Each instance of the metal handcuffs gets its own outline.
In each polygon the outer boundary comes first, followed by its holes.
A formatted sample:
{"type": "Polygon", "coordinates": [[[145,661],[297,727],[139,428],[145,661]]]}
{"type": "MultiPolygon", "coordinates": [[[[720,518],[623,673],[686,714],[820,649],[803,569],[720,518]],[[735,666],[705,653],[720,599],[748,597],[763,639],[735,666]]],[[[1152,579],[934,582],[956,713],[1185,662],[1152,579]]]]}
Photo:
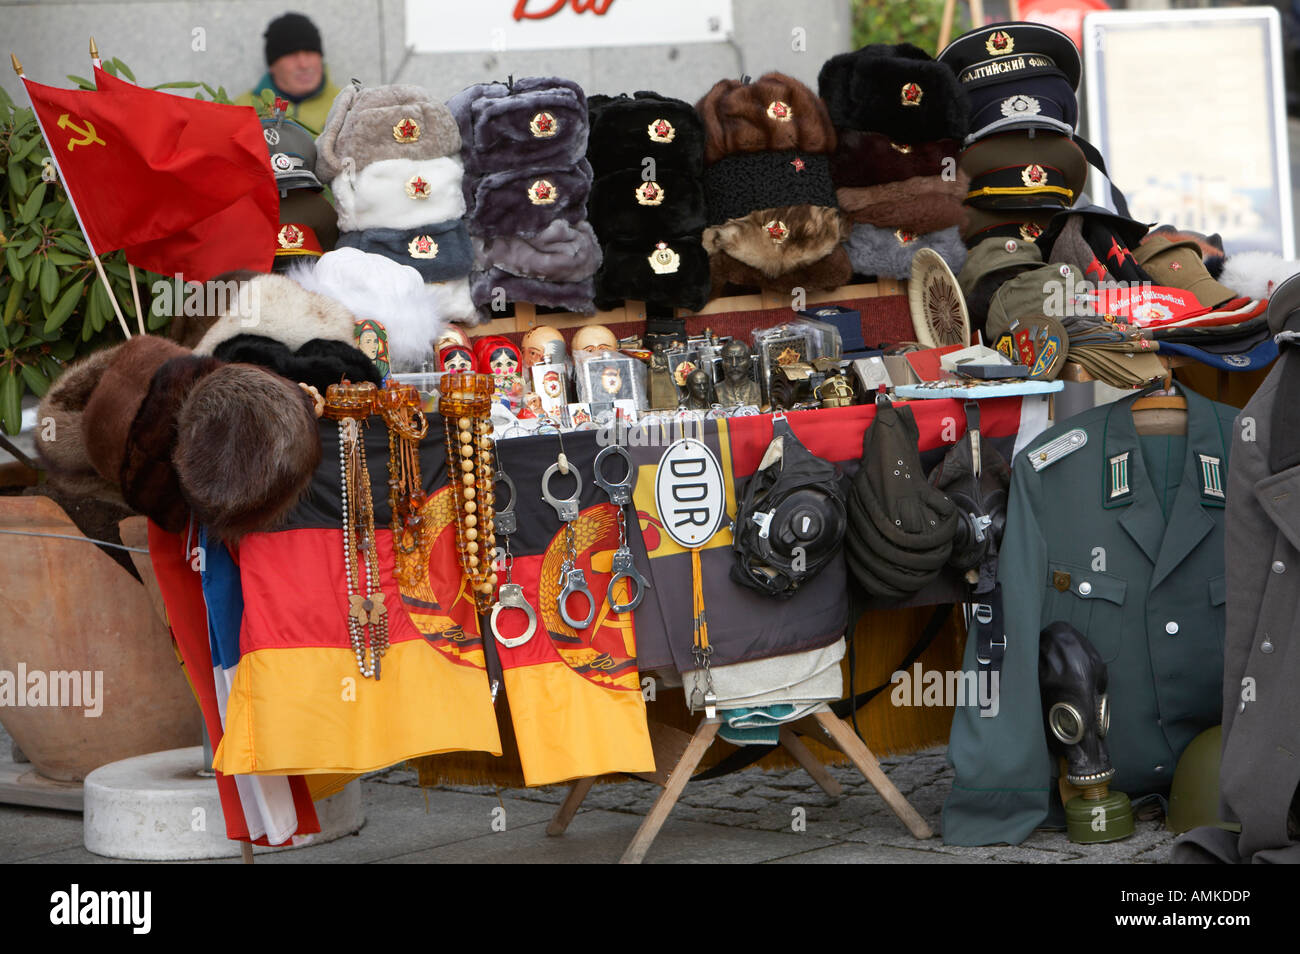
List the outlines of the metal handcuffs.
{"type": "Polygon", "coordinates": [[[558,598],[558,606],[561,617],[565,623],[576,630],[584,629],[592,623],[596,612],[596,604],[587,584],[584,571],[575,565],[576,557],[572,525],[578,518],[582,481],[577,468],[569,468],[566,460],[561,453],[561,459],[547,468],[542,477],[542,495],[544,500],[555,509],[560,520],[565,524],[566,538],[566,555],[560,578],[562,588],[558,598]],[[559,499],[550,492],[549,483],[553,476],[560,471],[562,465],[575,479],[577,485],[572,497],[559,499]],[[574,620],[568,612],[568,599],[575,594],[583,595],[588,603],[588,614],[584,620],[574,620]]]}
{"type": "Polygon", "coordinates": [[[536,631],[536,613],[526,599],[521,585],[510,582],[512,559],[510,555],[508,537],[517,530],[517,519],[513,508],[516,500],[516,491],[513,482],[503,470],[498,468],[493,483],[504,483],[509,490],[510,495],[508,507],[498,507],[495,513],[494,530],[505,538],[505,563],[506,581],[499,588],[498,598],[491,611],[490,627],[496,640],[509,649],[528,643],[536,631]],[[528,627],[523,633],[514,637],[504,637],[498,629],[498,617],[503,610],[512,608],[522,610],[528,617],[528,627]]]}
{"type": "Polygon", "coordinates": [[[636,474],[627,451],[621,445],[613,444],[605,447],[597,455],[594,462],[594,481],[608,496],[610,500],[619,510],[620,545],[612,557],[611,576],[607,591],[607,598],[611,609],[617,613],[624,613],[634,609],[642,602],[645,589],[651,586],[635,566],[632,553],[627,543],[625,507],[632,502],[636,474]],[[604,478],[603,466],[609,455],[616,455],[622,458],[626,468],[626,475],[617,481],[610,481],[604,478]],[[625,578],[629,580],[630,600],[626,603],[620,604],[615,601],[614,590],[616,582],[625,578]]]}

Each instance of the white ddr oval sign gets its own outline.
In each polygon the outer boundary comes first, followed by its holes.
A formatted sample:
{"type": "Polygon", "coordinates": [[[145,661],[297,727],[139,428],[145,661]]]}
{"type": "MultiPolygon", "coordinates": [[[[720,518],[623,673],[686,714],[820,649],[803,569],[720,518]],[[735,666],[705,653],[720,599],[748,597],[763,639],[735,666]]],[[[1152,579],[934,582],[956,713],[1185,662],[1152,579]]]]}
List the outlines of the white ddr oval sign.
{"type": "Polygon", "coordinates": [[[656,476],[655,497],[660,518],[668,535],[683,548],[695,548],[707,543],[720,528],[726,515],[726,494],[721,468],[715,456],[705,444],[695,438],[683,438],[671,444],[661,457],[656,476]]]}

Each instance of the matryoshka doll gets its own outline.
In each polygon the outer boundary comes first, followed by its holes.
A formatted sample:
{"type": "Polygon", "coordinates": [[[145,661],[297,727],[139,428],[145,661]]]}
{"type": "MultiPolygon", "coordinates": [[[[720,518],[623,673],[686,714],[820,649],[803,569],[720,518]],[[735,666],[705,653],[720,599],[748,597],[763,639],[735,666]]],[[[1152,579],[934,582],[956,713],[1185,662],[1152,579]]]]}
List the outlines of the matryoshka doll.
{"type": "Polygon", "coordinates": [[[468,347],[457,343],[443,345],[438,352],[438,370],[449,373],[474,371],[474,357],[468,347]]]}
{"type": "Polygon", "coordinates": [[[492,374],[496,382],[495,397],[513,410],[518,410],[522,404],[523,390],[521,367],[521,354],[519,348],[508,339],[501,336],[485,336],[476,342],[476,370],[481,374],[492,374]]]}

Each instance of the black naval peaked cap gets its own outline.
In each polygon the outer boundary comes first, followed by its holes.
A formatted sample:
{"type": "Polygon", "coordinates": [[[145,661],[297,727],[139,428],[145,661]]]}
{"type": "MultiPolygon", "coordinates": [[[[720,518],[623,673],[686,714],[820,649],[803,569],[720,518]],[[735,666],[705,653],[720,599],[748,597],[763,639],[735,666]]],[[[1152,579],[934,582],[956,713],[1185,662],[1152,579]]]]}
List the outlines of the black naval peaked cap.
{"type": "Polygon", "coordinates": [[[993,24],[970,31],[955,39],[938,55],[937,60],[949,66],[964,85],[984,77],[1001,76],[1008,79],[1018,73],[1052,68],[1064,74],[1072,90],[1077,91],[1082,71],[1081,57],[1077,48],[1067,34],[1043,24],[1016,21],[993,24]]]}

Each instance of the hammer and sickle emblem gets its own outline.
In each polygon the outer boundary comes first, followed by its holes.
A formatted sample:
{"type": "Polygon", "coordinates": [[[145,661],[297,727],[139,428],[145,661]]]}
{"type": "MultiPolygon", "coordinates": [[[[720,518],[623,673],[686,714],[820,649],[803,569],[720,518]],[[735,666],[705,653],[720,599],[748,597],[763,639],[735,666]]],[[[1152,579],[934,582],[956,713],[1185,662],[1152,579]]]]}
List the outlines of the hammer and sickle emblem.
{"type": "Polygon", "coordinates": [[[69,128],[78,133],[80,138],[74,137],[70,138],[67,144],[69,152],[77,146],[94,144],[107,145],[104,141],[97,136],[94,125],[89,121],[85,121],[85,129],[77,125],[70,119],[69,114],[65,113],[58,118],[57,125],[64,130],[69,128]]]}

